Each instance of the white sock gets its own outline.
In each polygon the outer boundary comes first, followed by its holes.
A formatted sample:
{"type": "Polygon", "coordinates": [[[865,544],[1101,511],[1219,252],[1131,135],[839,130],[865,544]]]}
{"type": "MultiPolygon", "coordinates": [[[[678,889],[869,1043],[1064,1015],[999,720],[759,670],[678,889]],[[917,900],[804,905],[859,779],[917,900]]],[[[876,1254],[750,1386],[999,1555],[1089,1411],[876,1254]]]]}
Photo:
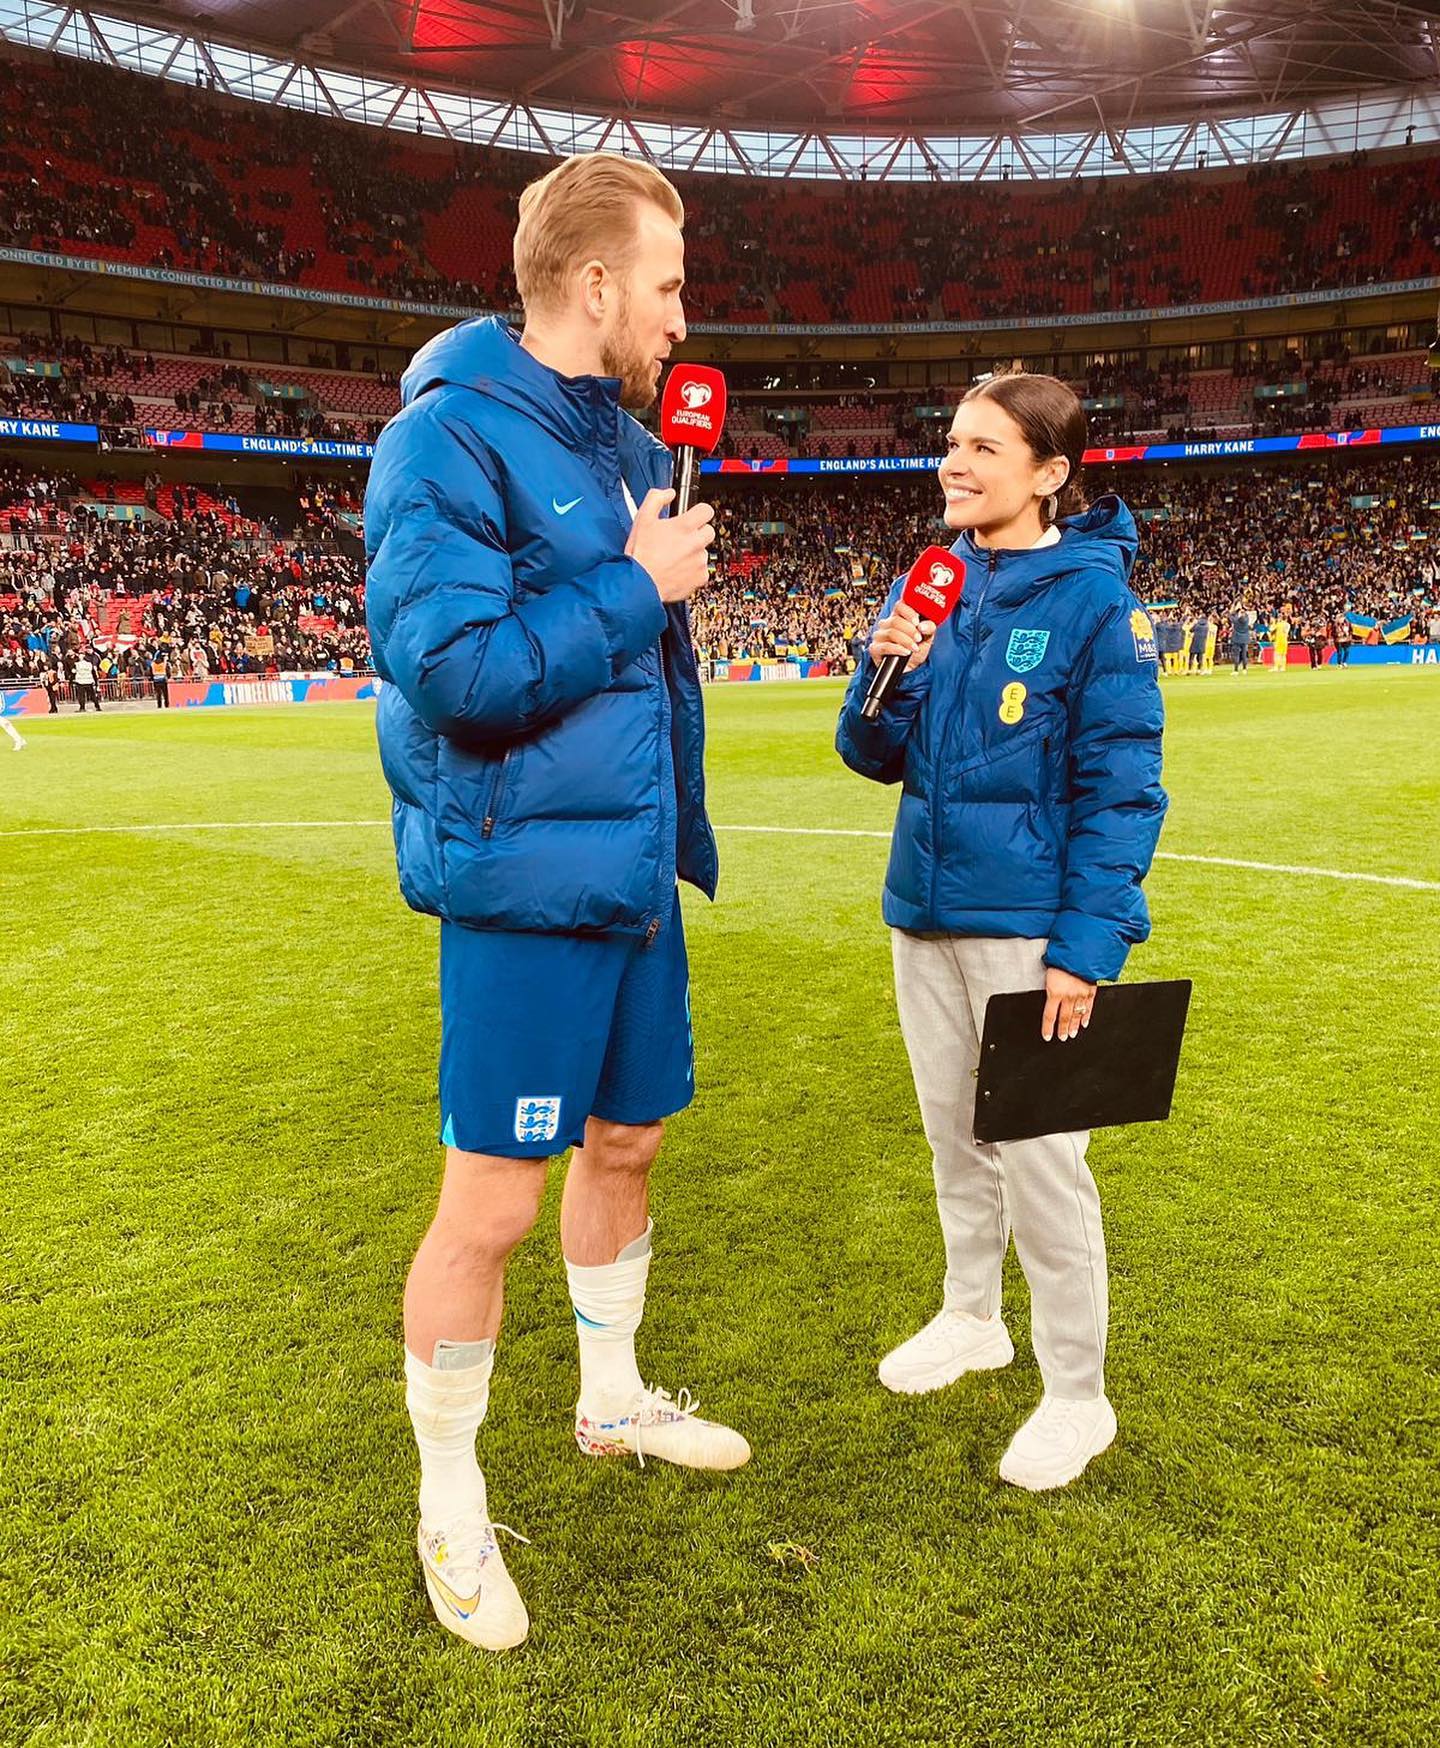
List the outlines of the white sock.
{"type": "Polygon", "coordinates": [[[420,1514],[427,1527],[434,1527],[474,1510],[487,1513],[486,1487],[474,1449],[477,1432],[486,1414],[495,1347],[492,1339],[461,1343],[441,1340],[435,1344],[434,1365],[427,1365],[407,1349],[405,1353],[406,1401],[421,1459],[420,1514]]]}
{"type": "Polygon", "coordinates": [[[0,726],[2,726],[17,750],[23,748],[26,743],[8,719],[0,717],[0,726]]]}
{"type": "Polygon", "coordinates": [[[654,1224],[648,1221],[644,1233],[622,1250],[616,1260],[609,1265],[585,1266],[565,1262],[576,1322],[581,1372],[579,1411],[590,1419],[606,1419],[626,1413],[643,1387],[635,1356],[634,1337],[642,1319],[654,1224]]]}

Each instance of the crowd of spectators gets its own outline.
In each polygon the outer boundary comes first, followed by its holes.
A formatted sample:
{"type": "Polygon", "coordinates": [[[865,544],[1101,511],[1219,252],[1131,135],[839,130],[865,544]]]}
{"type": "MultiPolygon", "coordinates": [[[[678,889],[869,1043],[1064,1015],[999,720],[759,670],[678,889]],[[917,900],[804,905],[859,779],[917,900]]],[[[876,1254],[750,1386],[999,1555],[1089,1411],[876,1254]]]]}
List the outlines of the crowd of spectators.
{"type": "Polygon", "coordinates": [[[716,495],[715,583],[691,602],[693,640],[707,660],[764,656],[791,649],[817,660],[842,663],[859,631],[867,626],[890,580],[906,559],[936,537],[938,489],[930,476],[883,490],[870,480],[839,477],[822,481],[798,480],[782,488],[735,481],[716,495]]]}
{"type": "MultiPolygon", "coordinates": [[[[1368,424],[1408,424],[1427,418],[1423,398],[1440,396],[1440,370],[1424,368],[1420,351],[1355,358],[1345,343],[1332,337],[1306,357],[1292,350],[1264,360],[1241,359],[1227,373],[1213,367],[1197,373],[1180,357],[1095,364],[1071,384],[1089,403],[1087,419],[1093,446],[1265,437],[1334,427],[1354,416],[1345,399],[1369,401],[1368,424]],[[1262,390],[1284,386],[1285,396],[1269,399],[1262,390]],[[1390,406],[1377,411],[1372,403],[1388,401],[1390,406]]],[[[763,453],[803,458],[850,458],[869,455],[939,455],[944,427],[966,385],[956,383],[917,390],[839,391],[796,407],[768,408],[736,395],[722,442],[722,454],[749,460],[763,453]]]]}
{"type": "MultiPolygon", "coordinates": [[[[172,516],[117,523],[98,515],[94,491],[69,477],[0,466],[0,684],[65,682],[83,658],[115,686],[162,654],[183,678],[279,671],[366,671],[363,565],[353,538],[361,506],[359,479],[296,476],[290,532],[244,516],[235,498],[183,489],[166,497],[172,516]]],[[[1414,639],[1440,635],[1440,459],[1417,454],[1392,460],[1326,458],[1287,467],[1114,471],[1088,480],[1089,491],[1120,490],[1140,519],[1140,552],[1131,585],[1161,619],[1223,623],[1241,602],[1261,625],[1283,611],[1298,637],[1324,638],[1347,611],[1388,623],[1412,614],[1414,639]]],[[[931,540],[946,540],[936,482],[925,476],[723,481],[717,493],[716,578],[691,604],[694,640],[706,660],[804,656],[842,667],[856,655],[892,577],[931,540]]],[[[160,495],[157,475],[144,494],[152,507],[160,495]]]]}
{"type": "Polygon", "coordinates": [[[223,122],[207,94],[57,58],[42,72],[31,63],[5,62],[0,76],[0,233],[16,243],[48,249],[90,244],[110,253],[139,253],[157,267],[181,266],[275,281],[298,281],[315,260],[313,251],[287,248],[283,210],[269,206],[262,217],[249,187],[231,187],[207,153],[194,150],[193,138],[239,147],[240,162],[279,165],[300,145],[292,116],[280,112],[223,122]]]}
{"type": "MultiPolygon", "coordinates": [[[[1141,308],[1384,282],[1424,271],[1440,243],[1440,157],[1372,162],[1354,158],[1264,166],[1238,175],[1097,178],[1080,184],[812,184],[683,176],[693,314],[708,320],[896,322],[1141,308]]],[[[509,248],[517,194],[544,161],[511,152],[406,139],[395,131],[362,128],[55,56],[45,62],[0,60],[0,239],[20,246],[119,254],[152,264],[338,289],[360,286],[407,300],[514,308],[509,248]]]]}
{"type": "MultiPolygon", "coordinates": [[[[1324,626],[1349,610],[1387,623],[1412,614],[1412,638],[1422,641],[1440,626],[1440,496],[1440,459],[1418,455],[1393,461],[1176,472],[1167,469],[1097,472],[1087,482],[1091,494],[1117,490],[1140,516],[1140,550],[1131,584],[1146,603],[1174,602],[1158,617],[1222,619],[1242,599],[1261,624],[1285,608],[1304,627],[1324,626]]],[[[719,583],[696,598],[691,611],[696,642],[710,659],[763,657],[795,650],[817,659],[843,662],[873,618],[891,579],[932,539],[947,543],[935,481],[926,475],[844,481],[736,482],[717,499],[719,583]],[[758,532],[756,526],[784,523],[784,532],[758,532]]]]}
{"type": "MultiPolygon", "coordinates": [[[[268,367],[257,363],[249,371],[226,358],[165,396],[158,387],[160,371],[154,353],[139,354],[118,346],[91,346],[72,337],[59,341],[37,333],[24,333],[1,340],[6,367],[0,369],[0,416],[96,424],[105,449],[145,447],[143,431],[147,425],[344,442],[373,442],[383,427],[384,418],[334,415],[311,394],[299,400],[267,396],[261,387],[268,367]]],[[[375,370],[372,358],[362,374],[382,388],[396,389],[395,373],[375,370]]]]}
{"type": "Polygon", "coordinates": [[[188,510],[184,490],[170,498],[171,516],[121,522],[105,519],[73,480],[41,477],[26,482],[12,465],[0,473],[0,684],[66,686],[83,660],[95,668],[103,696],[116,696],[150,676],[153,661],[164,660],[171,678],[191,679],[282,671],[364,671],[368,666],[362,563],[357,556],[340,550],[322,527],[296,541],[241,515],[232,497],[222,509],[205,508],[197,491],[188,510]]]}
{"type": "Polygon", "coordinates": [[[309,537],[346,534],[358,537],[361,529],[365,483],[363,478],[353,475],[332,474],[327,476],[298,475],[295,483],[296,501],[299,514],[297,529],[302,528],[309,537]]]}
{"type": "MultiPolygon", "coordinates": [[[[308,438],[314,441],[329,439],[346,442],[375,442],[383,426],[384,420],[372,419],[362,421],[341,419],[313,409],[291,407],[280,401],[257,404],[253,416],[253,428],[256,435],[308,438]]],[[[224,430],[226,425],[211,425],[210,429],[224,430]]]]}
{"type": "Polygon", "coordinates": [[[102,386],[84,381],[76,371],[57,375],[38,370],[26,371],[0,370],[0,416],[12,419],[35,419],[133,429],[137,423],[137,406],[127,391],[114,392],[102,386]]]}
{"type": "Polygon", "coordinates": [[[1440,461],[1418,455],[1398,460],[1344,467],[1296,466],[1169,478],[1134,499],[1152,513],[1143,526],[1134,586],[1146,601],[1175,600],[1174,616],[1221,617],[1240,600],[1263,621],[1286,608],[1313,630],[1349,611],[1386,622],[1411,614],[1414,639],[1428,637],[1433,609],[1440,601],[1440,515],[1430,506],[1440,502],[1440,461]]]}
{"type": "MultiPolygon", "coordinates": [[[[1337,338],[1307,358],[1297,354],[1237,363],[1221,385],[1228,405],[1215,409],[1216,370],[1197,378],[1181,358],[1096,364],[1073,385],[1089,400],[1092,442],[1110,444],[1264,436],[1329,427],[1346,414],[1344,397],[1391,401],[1388,409],[1367,414],[1371,423],[1408,423],[1425,416],[1414,397],[1440,390],[1440,371],[1417,374],[1418,353],[1354,358],[1337,338]],[[1268,400],[1260,390],[1269,385],[1285,385],[1286,397],[1268,400]]],[[[313,397],[297,400],[266,396],[262,386],[268,366],[217,359],[163,402],[157,396],[155,355],[24,333],[8,340],[11,369],[0,371],[0,416],[56,419],[97,424],[106,448],[143,447],[142,427],[153,424],[299,438],[374,442],[383,426],[383,417],[333,412],[313,397]]],[[[786,406],[735,396],[720,453],[742,459],[770,453],[802,458],[849,458],[877,454],[909,456],[939,453],[950,409],[965,389],[961,383],[914,389],[840,390],[822,397],[775,394],[786,406]]],[[[399,399],[397,377],[364,358],[354,380],[399,399]]],[[[339,401],[353,392],[337,376],[332,392],[339,401]]]]}

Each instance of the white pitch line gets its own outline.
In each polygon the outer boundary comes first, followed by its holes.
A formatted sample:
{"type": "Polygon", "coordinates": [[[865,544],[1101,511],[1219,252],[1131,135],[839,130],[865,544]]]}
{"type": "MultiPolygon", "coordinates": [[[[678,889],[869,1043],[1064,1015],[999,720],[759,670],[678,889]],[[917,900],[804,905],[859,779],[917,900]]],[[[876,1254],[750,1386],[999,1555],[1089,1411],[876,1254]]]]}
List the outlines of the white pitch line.
{"type": "MultiPolygon", "coordinates": [[[[1377,884],[1416,890],[1440,892],[1440,883],[1407,877],[1297,865],[1278,864],[1225,857],[1158,851],[1155,859],[1234,868],[1246,870],[1377,884]]],[[[761,825],[718,825],[715,829],[740,832],[890,839],[890,831],[862,830],[850,828],[807,828],[761,825]]]]}
{"type": "Polygon", "coordinates": [[[761,825],[725,824],[715,823],[714,830],[766,834],[869,838],[891,839],[892,831],[846,828],[816,828],[761,825]]]}
{"type": "Polygon", "coordinates": [[[1157,859],[1308,877],[1377,884],[1414,890],[1440,892],[1440,882],[1426,881],[1408,877],[1321,868],[1305,865],[1276,864],[1224,857],[1157,851],[1157,859]]]}
{"type": "MultiPolygon", "coordinates": [[[[376,828],[390,826],[389,819],[354,819],[350,820],[276,820],[213,822],[171,822],[0,830],[0,839],[107,834],[180,833],[195,831],[239,831],[376,828]]],[[[1158,851],[1156,859],[1251,871],[1361,883],[1429,892],[1440,892],[1440,883],[1401,876],[1175,852],[1158,851]]],[[[888,840],[892,834],[886,830],[739,824],[717,824],[715,830],[754,834],[816,836],[888,840]]]]}
{"type": "Polygon", "coordinates": [[[347,820],[270,820],[219,822],[170,822],[0,830],[0,838],[15,838],[107,834],[130,834],[201,831],[238,831],[280,829],[329,829],[390,826],[389,819],[370,820],[347,820]]]}

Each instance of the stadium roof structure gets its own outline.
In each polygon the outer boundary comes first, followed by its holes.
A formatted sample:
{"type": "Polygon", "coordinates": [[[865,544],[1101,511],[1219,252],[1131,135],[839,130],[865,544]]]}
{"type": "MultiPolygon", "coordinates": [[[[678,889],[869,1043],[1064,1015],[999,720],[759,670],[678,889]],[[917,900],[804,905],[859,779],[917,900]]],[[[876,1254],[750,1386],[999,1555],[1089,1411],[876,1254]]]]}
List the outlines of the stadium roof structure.
{"type": "Polygon", "coordinates": [[[1440,140],[1440,8],[1367,0],[165,0],[104,8],[0,0],[0,33],[17,43],[95,59],[363,123],[554,155],[601,146],[647,156],[669,169],[843,180],[1048,179],[1249,164],[1440,140]]]}

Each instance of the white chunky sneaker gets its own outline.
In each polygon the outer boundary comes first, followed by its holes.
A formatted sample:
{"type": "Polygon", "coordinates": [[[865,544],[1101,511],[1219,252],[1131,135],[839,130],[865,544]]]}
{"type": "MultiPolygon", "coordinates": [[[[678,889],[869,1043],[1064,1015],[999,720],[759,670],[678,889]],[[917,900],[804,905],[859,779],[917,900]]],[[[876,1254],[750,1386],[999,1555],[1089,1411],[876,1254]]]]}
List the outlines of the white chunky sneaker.
{"type": "Polygon", "coordinates": [[[501,1529],[521,1542],[528,1540],[505,1525],[493,1524],[477,1513],[443,1529],[429,1530],[422,1521],[417,1530],[417,1545],[431,1605],[441,1625],[473,1645],[495,1652],[520,1645],[528,1635],[528,1612],[506,1568],[495,1533],[501,1529]]]}
{"type": "Polygon", "coordinates": [[[582,1453],[594,1457],[637,1455],[642,1465],[651,1457],[689,1468],[732,1471],[746,1464],[752,1451],[744,1436],[730,1428],[698,1417],[698,1404],[683,1387],[676,1397],[656,1386],[642,1390],[625,1415],[591,1418],[578,1406],[574,1436],[582,1453]]]}
{"type": "Polygon", "coordinates": [[[877,1368],[881,1383],[896,1393],[921,1394],[946,1386],[967,1372],[1004,1368],[1014,1357],[1013,1345],[1001,1318],[981,1319],[967,1313],[944,1309],[915,1335],[886,1355],[877,1368]]]}
{"type": "Polygon", "coordinates": [[[999,1465],[1000,1479],[1033,1492],[1062,1487],[1078,1477],[1092,1459],[1109,1447],[1117,1433],[1117,1420],[1107,1398],[1079,1401],[1045,1395],[1036,1411],[1015,1434],[999,1465]]]}

